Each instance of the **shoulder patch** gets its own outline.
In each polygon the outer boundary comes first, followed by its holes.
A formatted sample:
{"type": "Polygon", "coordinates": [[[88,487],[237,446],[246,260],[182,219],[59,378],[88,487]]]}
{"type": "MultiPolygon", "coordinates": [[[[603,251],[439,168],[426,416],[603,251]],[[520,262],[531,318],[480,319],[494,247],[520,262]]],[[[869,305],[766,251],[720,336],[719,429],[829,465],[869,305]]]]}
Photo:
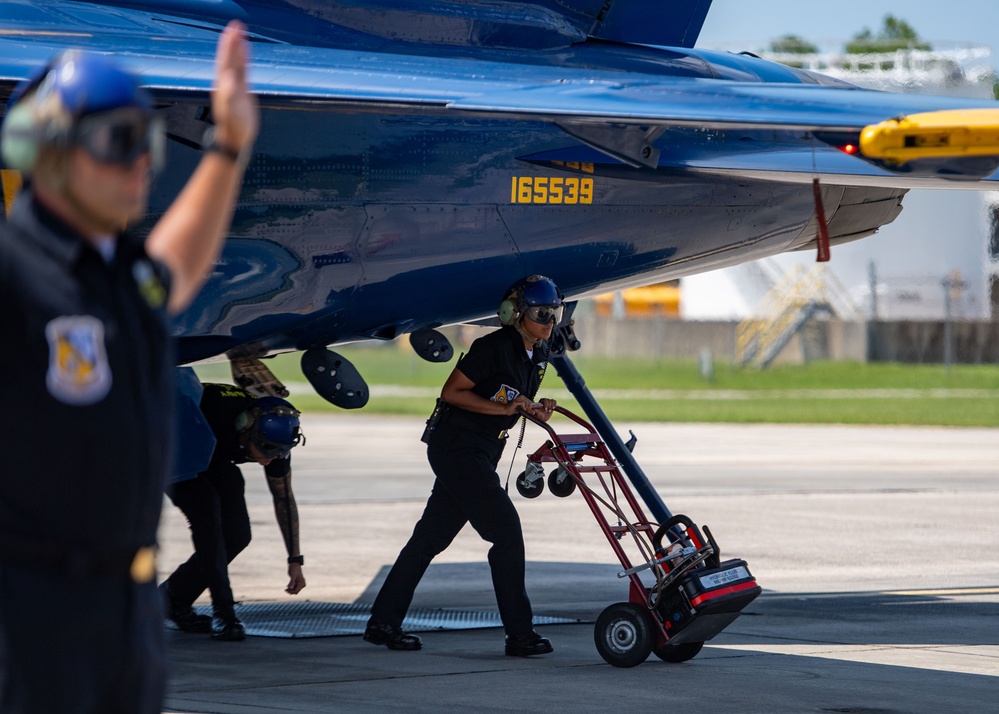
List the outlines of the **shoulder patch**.
{"type": "Polygon", "coordinates": [[[109,394],[112,382],[112,377],[104,340],[104,324],[94,316],[79,316],[65,316],[53,319],[46,325],[46,336],[49,346],[49,363],[46,380],[48,390],[53,397],[64,403],[75,406],[84,406],[96,403],[109,394]]]}

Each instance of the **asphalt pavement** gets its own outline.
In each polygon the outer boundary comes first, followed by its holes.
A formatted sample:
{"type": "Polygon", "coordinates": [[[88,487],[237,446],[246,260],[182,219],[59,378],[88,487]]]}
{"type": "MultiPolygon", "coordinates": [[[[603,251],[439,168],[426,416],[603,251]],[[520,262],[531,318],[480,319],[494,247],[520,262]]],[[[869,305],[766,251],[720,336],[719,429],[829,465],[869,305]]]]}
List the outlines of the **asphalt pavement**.
{"type": "MultiPolygon", "coordinates": [[[[631,669],[606,665],[594,645],[594,621],[605,606],[628,599],[613,553],[579,496],[524,499],[509,485],[523,522],[528,556],[528,589],[537,615],[571,622],[537,627],[555,643],[554,654],[526,659],[505,657],[500,628],[424,631],[421,652],[396,652],[370,645],[356,635],[294,638],[251,636],[245,642],[221,643],[202,635],[168,632],[172,669],[165,712],[584,712],[595,711],[948,713],[996,711],[999,694],[999,430],[822,426],[618,424],[640,437],[635,456],[669,509],[710,527],[725,557],[743,557],[765,592],[688,663],[670,664],[653,657],[631,669]]],[[[433,481],[419,437],[423,419],[343,413],[303,417],[308,442],[293,453],[293,483],[299,506],[307,588],[295,598],[286,594],[285,554],[261,468],[244,466],[254,539],[229,569],[235,595],[244,605],[307,603],[369,604],[419,516],[433,481]]],[[[496,612],[484,544],[469,527],[430,567],[412,607],[455,612],[496,612]]],[[[166,501],[161,532],[161,575],[189,556],[191,547],[183,515],[166,501]]],[[[512,458],[514,479],[545,435],[529,425],[522,449],[512,458]]],[[[500,470],[505,478],[516,443],[508,445],[500,470]]]]}

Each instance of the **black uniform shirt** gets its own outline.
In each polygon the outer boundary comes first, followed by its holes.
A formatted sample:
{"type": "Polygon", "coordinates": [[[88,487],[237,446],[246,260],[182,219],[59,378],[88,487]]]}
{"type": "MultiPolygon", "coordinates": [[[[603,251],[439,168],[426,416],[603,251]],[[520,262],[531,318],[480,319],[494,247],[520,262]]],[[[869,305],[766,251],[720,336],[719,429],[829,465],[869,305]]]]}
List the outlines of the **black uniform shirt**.
{"type": "MultiPolygon", "coordinates": [[[[532,358],[528,356],[520,333],[513,326],[507,326],[475,340],[457,367],[474,385],[472,391],[479,396],[495,401],[505,402],[512,401],[513,395],[507,393],[509,388],[532,399],[540,386],[540,374],[544,367],[544,347],[535,347],[532,358]]],[[[513,427],[520,415],[490,415],[471,412],[452,406],[453,410],[482,428],[499,431],[513,427]]]]}
{"type": "Polygon", "coordinates": [[[29,190],[17,198],[8,224],[0,221],[0,373],[4,380],[4,406],[0,408],[0,432],[4,441],[0,481],[0,540],[7,551],[58,557],[68,554],[120,553],[154,543],[170,459],[173,357],[166,307],[169,286],[167,269],[147,258],[142,244],[120,235],[115,256],[109,264],[84,239],[35,201],[29,190]]]}
{"type": "MultiPolygon", "coordinates": [[[[242,464],[251,460],[249,453],[240,442],[237,421],[243,413],[253,406],[257,398],[239,387],[225,384],[205,383],[199,406],[216,439],[216,444],[208,470],[226,463],[242,464]]],[[[283,477],[290,471],[290,452],[283,457],[274,459],[264,467],[266,475],[272,478],[283,477]]]]}

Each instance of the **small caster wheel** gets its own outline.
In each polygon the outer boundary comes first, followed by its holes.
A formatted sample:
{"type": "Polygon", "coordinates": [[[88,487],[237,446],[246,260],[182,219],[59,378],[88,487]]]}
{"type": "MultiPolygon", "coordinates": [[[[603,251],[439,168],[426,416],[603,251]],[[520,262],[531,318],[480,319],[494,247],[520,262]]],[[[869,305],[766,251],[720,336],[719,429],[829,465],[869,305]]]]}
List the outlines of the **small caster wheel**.
{"type": "Polygon", "coordinates": [[[548,485],[549,489],[553,495],[564,498],[570,496],[576,489],[576,480],[567,470],[560,466],[550,472],[548,479],[548,485]]]}
{"type": "Polygon", "coordinates": [[[516,481],[516,487],[518,491],[523,497],[531,499],[539,497],[543,493],[544,487],[544,478],[537,478],[528,482],[526,472],[521,472],[516,481]]]}

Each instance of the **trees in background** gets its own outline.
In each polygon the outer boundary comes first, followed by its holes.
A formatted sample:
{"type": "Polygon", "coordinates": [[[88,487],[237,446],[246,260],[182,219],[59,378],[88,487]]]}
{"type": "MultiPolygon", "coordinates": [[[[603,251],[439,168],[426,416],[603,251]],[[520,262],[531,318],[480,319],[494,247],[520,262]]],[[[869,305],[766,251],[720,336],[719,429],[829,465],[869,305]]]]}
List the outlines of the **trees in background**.
{"type": "Polygon", "coordinates": [[[932,50],[930,43],[921,40],[915,30],[905,21],[889,14],[884,17],[881,31],[876,36],[866,27],[852,38],[845,46],[846,53],[851,54],[889,53],[902,49],[932,50]]]}
{"type": "MultiPolygon", "coordinates": [[[[913,27],[904,20],[889,14],[883,18],[881,30],[876,34],[866,27],[855,35],[844,47],[847,54],[856,54],[887,53],[902,49],[932,50],[931,44],[921,39],[913,27]]],[[[769,51],[776,54],[815,54],[819,52],[818,46],[796,34],[787,34],[771,41],[769,51]]]]}

